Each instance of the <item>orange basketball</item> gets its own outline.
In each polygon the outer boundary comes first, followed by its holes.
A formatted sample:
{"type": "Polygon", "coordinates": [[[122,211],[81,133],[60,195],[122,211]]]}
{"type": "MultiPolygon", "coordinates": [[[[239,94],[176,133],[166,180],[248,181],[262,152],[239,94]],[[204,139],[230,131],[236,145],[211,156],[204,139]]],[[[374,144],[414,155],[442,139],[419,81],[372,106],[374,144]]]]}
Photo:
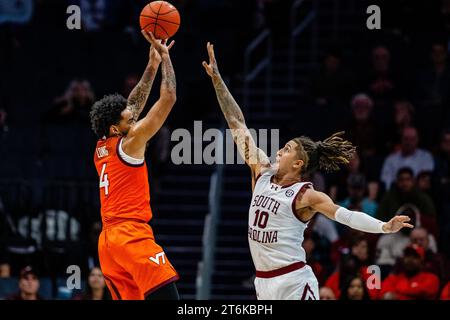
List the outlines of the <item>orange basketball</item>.
{"type": "Polygon", "coordinates": [[[165,1],[153,1],[144,7],[140,15],[140,24],[141,28],[147,31],[152,32],[156,39],[166,39],[172,37],[178,30],[180,23],[180,16],[178,10],[171,4],[165,1]]]}

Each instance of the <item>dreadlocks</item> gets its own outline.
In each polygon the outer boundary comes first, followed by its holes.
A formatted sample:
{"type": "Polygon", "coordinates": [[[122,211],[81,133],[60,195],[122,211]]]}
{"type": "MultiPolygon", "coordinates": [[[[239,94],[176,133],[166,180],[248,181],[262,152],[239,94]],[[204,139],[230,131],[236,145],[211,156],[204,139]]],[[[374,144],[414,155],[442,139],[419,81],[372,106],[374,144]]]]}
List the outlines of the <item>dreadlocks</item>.
{"type": "Polygon", "coordinates": [[[327,172],[331,172],[339,170],[339,165],[348,164],[353,155],[356,150],[352,143],[342,138],[343,132],[337,132],[323,141],[315,142],[308,137],[303,136],[293,139],[298,145],[298,154],[300,159],[304,161],[304,165],[302,171],[303,174],[312,172],[318,169],[323,170],[327,172]]]}

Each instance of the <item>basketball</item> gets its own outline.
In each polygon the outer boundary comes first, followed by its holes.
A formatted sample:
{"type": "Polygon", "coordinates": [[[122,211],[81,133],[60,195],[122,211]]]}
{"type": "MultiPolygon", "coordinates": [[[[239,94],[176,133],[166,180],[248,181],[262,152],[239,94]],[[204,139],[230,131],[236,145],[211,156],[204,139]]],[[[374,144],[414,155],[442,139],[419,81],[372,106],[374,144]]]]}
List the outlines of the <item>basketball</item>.
{"type": "Polygon", "coordinates": [[[141,29],[152,33],[158,39],[167,39],[175,35],[178,30],[180,23],[180,16],[178,10],[171,4],[165,1],[153,1],[144,7],[140,15],[140,23],[141,29]]]}

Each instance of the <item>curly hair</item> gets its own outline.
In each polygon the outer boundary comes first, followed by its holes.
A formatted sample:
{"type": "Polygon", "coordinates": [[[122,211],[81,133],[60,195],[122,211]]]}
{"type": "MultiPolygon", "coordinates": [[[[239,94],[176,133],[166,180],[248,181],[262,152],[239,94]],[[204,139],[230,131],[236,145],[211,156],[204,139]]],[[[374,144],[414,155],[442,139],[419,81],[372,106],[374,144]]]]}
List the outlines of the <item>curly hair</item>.
{"type": "Polygon", "coordinates": [[[107,95],[93,105],[90,113],[91,125],[92,129],[99,138],[105,136],[109,136],[109,130],[111,125],[117,124],[121,119],[121,112],[125,109],[127,105],[127,101],[124,97],[119,94],[113,94],[111,95],[107,95]]]}
{"type": "Polygon", "coordinates": [[[302,173],[310,173],[318,169],[323,170],[327,172],[331,172],[339,170],[339,165],[344,164],[348,164],[356,150],[352,143],[342,138],[343,132],[337,132],[323,141],[315,142],[308,137],[303,136],[293,139],[298,145],[298,154],[300,159],[304,161],[304,165],[302,169],[302,173]]]}

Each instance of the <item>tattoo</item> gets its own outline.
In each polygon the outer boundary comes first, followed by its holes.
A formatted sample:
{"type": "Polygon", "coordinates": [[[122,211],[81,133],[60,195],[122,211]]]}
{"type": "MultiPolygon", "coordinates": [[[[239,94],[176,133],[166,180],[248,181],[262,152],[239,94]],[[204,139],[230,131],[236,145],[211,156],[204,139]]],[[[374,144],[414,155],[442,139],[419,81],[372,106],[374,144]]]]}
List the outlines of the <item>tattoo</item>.
{"type": "Polygon", "coordinates": [[[140,81],[135,87],[130,94],[128,98],[128,107],[132,111],[134,120],[137,121],[140,114],[145,106],[155,78],[157,70],[155,67],[149,64],[146,69],[140,81]]]}
{"type": "Polygon", "coordinates": [[[165,89],[171,92],[175,92],[176,90],[176,78],[173,66],[169,56],[168,56],[162,59],[162,76],[161,89],[165,89]]]}
{"type": "Polygon", "coordinates": [[[239,106],[230,92],[227,87],[223,80],[220,76],[213,77],[213,82],[217,97],[222,111],[227,121],[230,126],[230,129],[234,129],[237,127],[233,125],[234,122],[238,122],[243,123],[244,121],[244,117],[242,112],[239,106]]]}
{"type": "Polygon", "coordinates": [[[261,149],[257,148],[256,144],[247,127],[245,121],[242,111],[219,74],[214,70],[217,76],[213,76],[213,82],[219,104],[232,133],[235,142],[240,153],[248,165],[260,164],[264,166],[270,165],[270,161],[265,153],[261,149]]]}

